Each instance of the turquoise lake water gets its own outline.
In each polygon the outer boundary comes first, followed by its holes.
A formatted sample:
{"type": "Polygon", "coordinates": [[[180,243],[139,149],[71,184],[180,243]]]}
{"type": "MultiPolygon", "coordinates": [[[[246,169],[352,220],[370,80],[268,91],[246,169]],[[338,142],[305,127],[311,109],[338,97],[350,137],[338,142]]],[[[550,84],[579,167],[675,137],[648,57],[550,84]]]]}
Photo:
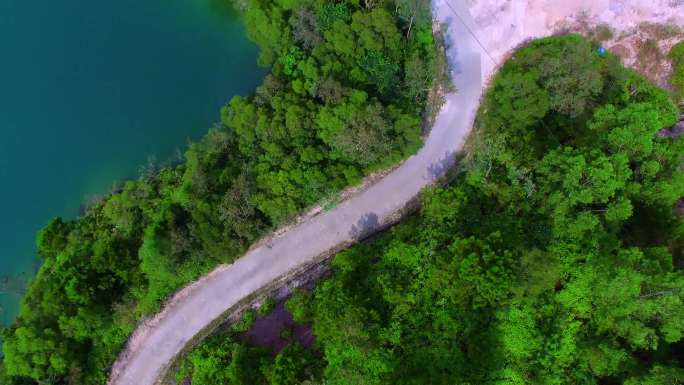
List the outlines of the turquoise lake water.
{"type": "Polygon", "coordinates": [[[183,150],[188,140],[197,139],[219,119],[219,107],[236,94],[250,94],[263,77],[264,71],[256,66],[257,48],[246,39],[241,22],[222,0],[127,0],[105,1],[71,0],[1,0],[0,6],[0,323],[7,324],[16,314],[22,283],[32,275],[38,265],[35,249],[35,233],[53,216],[72,218],[78,215],[81,205],[91,197],[109,191],[114,182],[136,177],[141,167],[151,159],[168,162],[183,150]]]}

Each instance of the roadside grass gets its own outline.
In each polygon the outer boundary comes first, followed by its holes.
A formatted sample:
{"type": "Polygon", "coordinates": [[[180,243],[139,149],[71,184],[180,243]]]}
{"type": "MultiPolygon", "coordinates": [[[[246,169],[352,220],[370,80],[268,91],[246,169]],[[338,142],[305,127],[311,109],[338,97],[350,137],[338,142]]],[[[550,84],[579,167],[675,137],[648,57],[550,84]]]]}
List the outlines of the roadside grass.
{"type": "Polygon", "coordinates": [[[680,110],[684,110],[684,41],[674,45],[668,55],[672,65],[672,69],[673,69],[670,82],[673,88],[673,97],[675,101],[679,106],[680,110]]]}

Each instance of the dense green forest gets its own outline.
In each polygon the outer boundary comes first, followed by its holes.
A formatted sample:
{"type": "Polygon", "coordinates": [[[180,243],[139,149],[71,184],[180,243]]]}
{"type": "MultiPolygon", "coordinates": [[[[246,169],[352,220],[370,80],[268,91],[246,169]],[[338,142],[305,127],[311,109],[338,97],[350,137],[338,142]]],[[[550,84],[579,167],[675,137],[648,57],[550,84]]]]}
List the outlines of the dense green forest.
{"type": "Polygon", "coordinates": [[[295,342],[275,356],[261,348],[236,342],[232,332],[215,335],[188,355],[177,377],[192,376],[192,385],[285,384],[583,384],[672,385],[684,383],[684,281],[682,252],[684,228],[679,200],[684,194],[684,142],[659,133],[674,124],[679,115],[668,94],[622,66],[614,56],[600,57],[589,43],[578,35],[540,39],[520,50],[502,68],[485,97],[468,153],[452,183],[425,192],[419,213],[372,240],[336,255],[332,263],[334,274],[310,292],[297,292],[286,304],[298,322],[311,325],[316,340],[313,349],[305,350],[295,342]]]}
{"type": "Polygon", "coordinates": [[[366,173],[389,166],[420,148],[425,106],[441,59],[436,54],[427,1],[401,1],[249,0],[239,3],[248,35],[260,47],[260,64],[272,70],[252,97],[235,97],[222,110],[220,124],[186,150],[184,163],[152,172],[126,184],[74,220],[53,219],[40,233],[36,242],[44,264],[29,288],[16,322],[3,332],[4,364],[0,364],[1,384],[93,385],[105,383],[107,371],[141,316],[154,312],[170,293],[221,263],[230,262],[241,255],[253,241],[297,213],[349,185],[359,182],[366,173]]]}

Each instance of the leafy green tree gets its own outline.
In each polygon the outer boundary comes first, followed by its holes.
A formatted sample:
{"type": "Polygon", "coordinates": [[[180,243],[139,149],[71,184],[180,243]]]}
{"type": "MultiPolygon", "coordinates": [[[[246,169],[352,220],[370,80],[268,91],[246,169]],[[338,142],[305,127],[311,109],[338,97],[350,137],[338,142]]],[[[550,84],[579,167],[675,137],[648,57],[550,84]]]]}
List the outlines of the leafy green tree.
{"type": "Polygon", "coordinates": [[[548,114],[550,106],[549,95],[547,91],[538,85],[539,79],[535,73],[504,72],[499,80],[494,84],[496,91],[492,92],[493,97],[488,103],[494,103],[500,106],[486,116],[489,125],[503,126],[507,125],[512,132],[524,143],[529,143],[531,138],[535,133],[533,125],[548,114]]]}
{"type": "Polygon", "coordinates": [[[320,368],[317,364],[321,361],[314,356],[313,350],[307,349],[297,343],[291,343],[278,353],[274,360],[271,372],[270,385],[297,385],[302,383],[307,380],[314,380],[320,376],[320,368]]]}
{"type": "Polygon", "coordinates": [[[62,218],[58,217],[51,220],[46,227],[39,232],[37,238],[37,245],[38,253],[45,258],[55,258],[58,254],[64,250],[68,242],[68,235],[70,231],[70,227],[68,223],[63,222],[62,218]]]}
{"type": "MultiPolygon", "coordinates": [[[[418,150],[421,142],[421,122],[428,90],[434,85],[435,49],[429,26],[408,26],[391,2],[268,0],[249,0],[241,3],[247,34],[260,48],[259,62],[271,69],[253,96],[236,97],[221,109],[221,121],[200,140],[189,145],[181,162],[144,173],[136,180],[129,181],[73,220],[53,219],[39,234],[36,245],[45,262],[29,289],[18,318],[4,340],[6,382],[47,384],[92,385],[105,383],[108,369],[139,320],[157,309],[170,294],[222,263],[230,263],[243,254],[255,240],[284,221],[352,183],[357,183],[365,173],[391,165],[418,150]]],[[[241,364],[231,370],[232,381],[248,381],[258,369],[241,364]]],[[[236,351],[234,356],[250,363],[252,351],[236,351]]]]}
{"type": "Polygon", "coordinates": [[[533,44],[529,55],[522,54],[515,58],[526,64],[531,64],[531,60],[541,60],[536,64],[541,82],[550,95],[550,106],[554,111],[574,117],[582,115],[595,101],[603,89],[603,78],[598,56],[594,54],[588,42],[576,36],[572,36],[563,40],[542,40],[533,44]],[[544,51],[542,56],[537,55],[544,51]]]}
{"type": "MultiPolygon", "coordinates": [[[[561,36],[536,41],[518,51],[492,82],[478,120],[478,128],[467,164],[449,185],[430,188],[422,196],[420,211],[383,234],[338,254],[332,262],[333,274],[310,292],[296,292],[286,305],[297,322],[310,324],[316,341],[313,349],[291,344],[266,365],[271,383],[388,384],[678,384],[682,379],[680,350],[684,331],[684,275],[682,271],[682,219],[677,208],[684,191],[681,162],[684,152],[684,142],[658,134],[675,122],[677,113],[667,93],[618,65],[611,56],[599,60],[590,45],[578,36],[561,36]]],[[[353,117],[369,105],[382,105],[381,99],[350,88],[330,99],[314,116],[322,140],[342,156],[335,134],[347,130],[353,117]]],[[[392,120],[392,106],[382,111],[387,122],[392,120]]],[[[366,6],[375,10],[379,5],[366,1],[366,6]]]]}
{"type": "Polygon", "coordinates": [[[672,384],[680,383],[684,377],[684,370],[680,367],[655,366],[647,375],[640,377],[629,378],[625,383],[625,385],[649,385],[672,384]]]}
{"type": "Polygon", "coordinates": [[[675,90],[675,101],[681,102],[684,97],[684,42],[680,42],[672,47],[670,54],[670,58],[673,65],[673,72],[671,76],[671,83],[675,90]]]}
{"type": "Polygon", "coordinates": [[[294,291],[291,297],[286,301],[285,306],[287,310],[291,313],[295,321],[301,324],[307,323],[311,321],[312,311],[311,297],[310,293],[300,289],[294,291]]]}
{"type": "Polygon", "coordinates": [[[190,376],[193,384],[203,385],[226,384],[236,385],[259,384],[268,384],[267,379],[262,371],[263,367],[267,365],[268,354],[264,349],[248,347],[232,341],[230,337],[225,335],[218,335],[211,338],[189,353],[187,357],[183,360],[180,368],[176,374],[177,381],[182,381],[190,376]]]}

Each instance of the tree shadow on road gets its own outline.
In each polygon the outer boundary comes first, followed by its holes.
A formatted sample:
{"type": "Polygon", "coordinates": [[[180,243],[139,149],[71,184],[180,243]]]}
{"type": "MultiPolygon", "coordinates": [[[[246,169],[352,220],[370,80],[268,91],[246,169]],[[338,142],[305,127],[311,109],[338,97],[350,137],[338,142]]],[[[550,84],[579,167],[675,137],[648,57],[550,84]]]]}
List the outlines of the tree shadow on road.
{"type": "Polygon", "coordinates": [[[357,240],[361,240],[367,237],[380,227],[379,219],[377,214],[371,212],[363,215],[352,228],[349,233],[350,237],[357,240]]]}
{"type": "Polygon", "coordinates": [[[443,176],[446,171],[454,164],[456,156],[456,152],[446,152],[444,156],[437,161],[433,163],[428,166],[428,174],[431,179],[437,179],[443,176]]]}
{"type": "Polygon", "coordinates": [[[428,174],[425,178],[429,180],[436,180],[443,178],[448,181],[452,179],[454,175],[458,172],[458,167],[455,166],[466,156],[461,152],[452,152],[454,151],[445,153],[443,157],[428,166],[428,174]]]}

